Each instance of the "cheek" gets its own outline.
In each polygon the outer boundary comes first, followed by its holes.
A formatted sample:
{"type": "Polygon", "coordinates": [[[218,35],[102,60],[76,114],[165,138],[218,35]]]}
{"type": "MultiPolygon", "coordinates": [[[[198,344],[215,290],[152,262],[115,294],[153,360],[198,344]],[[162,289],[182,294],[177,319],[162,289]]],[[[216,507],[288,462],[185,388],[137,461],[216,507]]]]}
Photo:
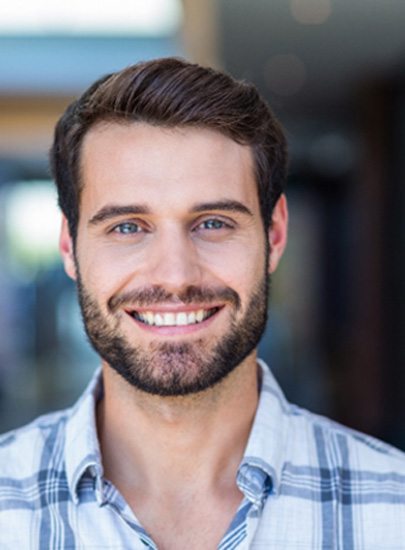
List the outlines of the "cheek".
{"type": "Polygon", "coordinates": [[[134,264],[133,260],[129,254],[122,253],[118,253],[117,249],[112,247],[95,246],[91,243],[82,243],[81,249],[83,252],[78,249],[78,259],[81,278],[83,284],[90,293],[100,302],[106,301],[113,295],[120,291],[134,274],[134,264]]]}
{"type": "Polygon", "coordinates": [[[266,270],[266,260],[264,246],[257,242],[249,246],[237,245],[226,247],[216,253],[200,252],[199,256],[203,270],[221,280],[222,283],[235,289],[240,294],[248,293],[257,285],[257,281],[261,280],[266,270]]]}

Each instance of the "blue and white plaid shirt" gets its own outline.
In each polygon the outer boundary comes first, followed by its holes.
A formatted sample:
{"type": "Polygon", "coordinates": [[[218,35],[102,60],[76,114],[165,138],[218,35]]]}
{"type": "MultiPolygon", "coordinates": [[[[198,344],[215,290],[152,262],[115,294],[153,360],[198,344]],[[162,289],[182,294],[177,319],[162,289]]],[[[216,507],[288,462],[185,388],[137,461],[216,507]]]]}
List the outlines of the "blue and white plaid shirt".
{"type": "MultiPolygon", "coordinates": [[[[236,481],[245,497],[220,545],[219,549],[304,550],[328,549],[395,550],[405,549],[405,454],[371,438],[347,429],[288,403],[267,367],[262,362],[263,375],[260,402],[244,456],[239,468],[236,481]]],[[[29,425],[5,435],[0,439],[0,550],[119,549],[132,550],[156,547],[123,498],[109,481],[104,478],[95,422],[95,403],[101,394],[101,380],[98,372],[81,398],[73,408],[41,417],[29,425]]]]}

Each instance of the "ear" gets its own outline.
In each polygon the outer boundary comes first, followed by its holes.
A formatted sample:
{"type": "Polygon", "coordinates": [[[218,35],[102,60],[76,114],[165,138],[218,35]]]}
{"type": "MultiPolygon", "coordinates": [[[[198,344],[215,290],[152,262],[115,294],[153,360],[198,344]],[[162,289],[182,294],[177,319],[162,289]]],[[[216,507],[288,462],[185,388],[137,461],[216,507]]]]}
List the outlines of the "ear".
{"type": "Polygon", "coordinates": [[[287,243],[288,225],[288,210],[286,197],[283,193],[275,204],[272,215],[272,222],[268,234],[270,249],[270,254],[268,270],[271,275],[276,269],[282,256],[287,243]]]}
{"type": "Polygon", "coordinates": [[[74,249],[72,237],[71,237],[66,217],[63,214],[62,220],[59,243],[59,248],[65,270],[68,276],[74,280],[76,280],[77,275],[76,272],[76,267],[74,255],[74,249]]]}

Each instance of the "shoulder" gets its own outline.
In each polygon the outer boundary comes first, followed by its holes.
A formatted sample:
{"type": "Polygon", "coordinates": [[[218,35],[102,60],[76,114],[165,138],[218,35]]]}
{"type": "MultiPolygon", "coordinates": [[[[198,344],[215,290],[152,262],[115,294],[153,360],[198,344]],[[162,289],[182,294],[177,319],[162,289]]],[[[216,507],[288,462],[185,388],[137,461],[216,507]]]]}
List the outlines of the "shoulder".
{"type": "Polygon", "coordinates": [[[2,548],[31,548],[33,544],[33,538],[38,531],[41,519],[41,512],[48,501],[47,496],[55,497],[58,493],[59,487],[54,479],[49,478],[48,473],[58,467],[58,461],[62,460],[64,443],[64,428],[67,416],[66,411],[41,416],[27,425],[0,436],[0,525],[2,548]]]}
{"type": "Polygon", "coordinates": [[[301,471],[322,469],[337,470],[353,469],[359,472],[365,470],[373,472],[396,472],[405,477],[405,453],[398,449],[373,437],[342,425],[324,416],[309,411],[289,402],[285,397],[275,378],[263,361],[259,361],[263,371],[262,398],[262,407],[259,411],[261,415],[260,423],[263,437],[274,439],[277,434],[276,441],[273,446],[267,445],[273,455],[279,453],[284,463],[303,466],[301,471]]]}
{"type": "Polygon", "coordinates": [[[376,521],[375,513],[380,518],[385,517],[388,509],[395,505],[395,513],[391,510],[390,522],[405,516],[405,453],[375,438],[346,427],[326,418],[292,406],[290,420],[290,434],[281,484],[283,492],[322,502],[334,502],[340,507],[348,504],[359,507],[376,521]]]}
{"type": "Polygon", "coordinates": [[[346,487],[348,477],[362,480],[361,487],[366,486],[368,482],[376,488],[381,488],[381,484],[385,483],[402,494],[401,498],[405,505],[405,453],[398,449],[373,437],[342,425],[326,417],[311,412],[296,405],[289,403],[271,372],[261,361],[263,372],[262,396],[258,411],[261,439],[264,445],[266,455],[276,457],[277,469],[277,479],[288,484],[308,483],[310,488],[316,486],[318,490],[329,483],[335,487],[342,483],[346,487]]]}
{"type": "Polygon", "coordinates": [[[307,443],[319,462],[326,466],[332,467],[348,467],[358,470],[365,469],[378,472],[395,471],[405,476],[405,453],[390,445],[373,437],[342,425],[323,416],[315,414],[295,406],[291,406],[293,430],[302,430],[305,425],[307,436],[307,443]]]}
{"type": "MultiPolygon", "coordinates": [[[[307,529],[307,525],[319,525],[323,536],[333,549],[337,540],[345,540],[349,548],[392,549],[405,548],[405,453],[379,440],[292,405],[287,413],[288,425],[283,464],[279,486],[278,512],[288,518],[290,523],[299,525],[300,541],[305,547],[315,548],[312,531],[307,529]]],[[[274,512],[274,507],[269,506],[266,518],[274,512]]]]}
{"type": "Polygon", "coordinates": [[[8,480],[22,480],[38,474],[40,470],[48,467],[56,459],[59,446],[64,444],[64,433],[66,421],[69,415],[69,409],[41,416],[25,426],[6,433],[0,436],[0,483],[4,483],[8,480]]]}
{"type": "Polygon", "coordinates": [[[358,548],[396,550],[405,549],[405,454],[401,451],[374,438],[292,405],[286,405],[284,409],[285,433],[282,455],[283,459],[273,495],[267,499],[256,541],[271,547],[270,541],[283,541],[282,547],[321,548],[334,548],[341,541],[346,548],[358,548]]]}

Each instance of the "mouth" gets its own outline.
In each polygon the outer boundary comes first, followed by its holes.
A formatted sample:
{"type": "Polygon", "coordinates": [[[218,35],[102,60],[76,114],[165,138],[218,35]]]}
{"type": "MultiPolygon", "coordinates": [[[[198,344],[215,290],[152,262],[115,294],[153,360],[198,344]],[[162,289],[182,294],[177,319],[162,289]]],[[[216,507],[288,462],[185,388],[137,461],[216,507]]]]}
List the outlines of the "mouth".
{"type": "Polygon", "coordinates": [[[211,308],[202,308],[193,310],[181,311],[153,311],[149,310],[141,311],[136,310],[130,311],[126,312],[137,321],[149,327],[183,327],[192,326],[200,324],[214,316],[222,307],[213,307],[211,308]]]}

